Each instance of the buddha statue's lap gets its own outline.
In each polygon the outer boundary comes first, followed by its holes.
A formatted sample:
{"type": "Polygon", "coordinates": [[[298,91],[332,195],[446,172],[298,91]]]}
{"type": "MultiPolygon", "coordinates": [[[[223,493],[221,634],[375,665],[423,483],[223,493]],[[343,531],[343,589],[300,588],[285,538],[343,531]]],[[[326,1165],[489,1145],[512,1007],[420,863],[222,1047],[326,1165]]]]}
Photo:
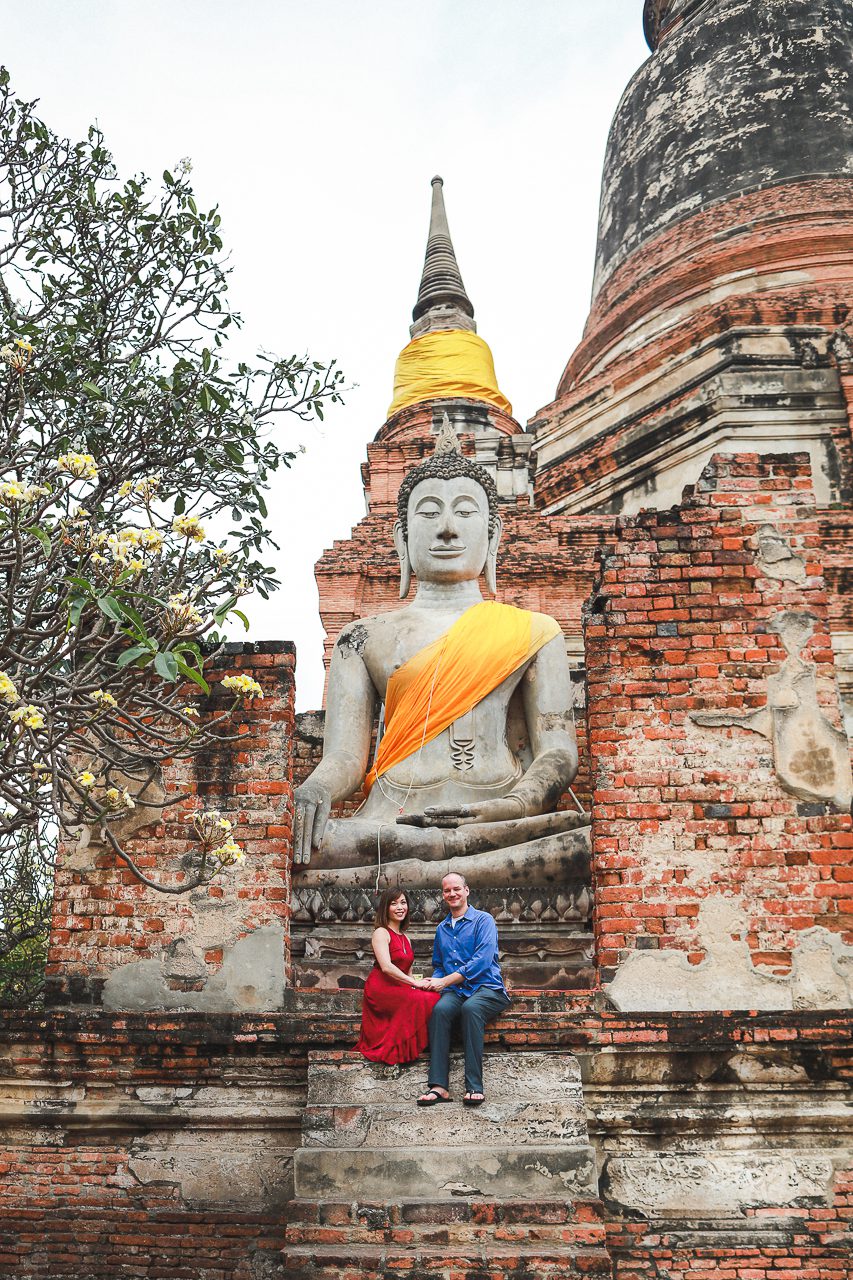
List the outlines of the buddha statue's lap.
{"type": "Polygon", "coordinates": [[[330,673],[323,760],[296,793],[295,872],[300,883],[365,885],[379,862],[385,879],[407,884],[430,883],[452,863],[461,863],[481,880],[514,882],[526,875],[555,879],[576,854],[578,817],[552,812],[577,770],[568,665],[558,624],[545,616],[482,600],[477,579],[483,570],[492,592],[501,527],[494,486],[487,472],[461,455],[447,423],[433,457],[409,473],[401,486],[394,537],[401,564],[401,598],[407,597],[413,572],[418,583],[415,601],[399,610],[345,627],[335,646],[330,673]],[[524,763],[508,744],[507,731],[512,697],[520,706],[530,753],[524,763]],[[368,795],[362,809],[352,818],[330,818],[331,808],[363,786],[368,795]],[[368,756],[377,703],[385,702],[385,730],[370,768],[368,756]]]}

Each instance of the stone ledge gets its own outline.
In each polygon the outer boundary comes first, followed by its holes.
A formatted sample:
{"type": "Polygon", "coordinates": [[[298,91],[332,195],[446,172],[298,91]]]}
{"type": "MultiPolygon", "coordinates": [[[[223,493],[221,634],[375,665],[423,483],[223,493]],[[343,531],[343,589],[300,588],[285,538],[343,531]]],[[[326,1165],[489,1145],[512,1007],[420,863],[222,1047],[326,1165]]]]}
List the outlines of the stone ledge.
{"type": "Polygon", "coordinates": [[[522,1149],[490,1145],[439,1149],[417,1148],[410,1151],[389,1148],[360,1150],[302,1148],[294,1152],[294,1188],[297,1196],[350,1201],[354,1196],[392,1200],[401,1197],[456,1195],[467,1197],[489,1195],[501,1199],[553,1198],[556,1186],[566,1198],[598,1198],[594,1150],[589,1146],[533,1146],[522,1149]]]}

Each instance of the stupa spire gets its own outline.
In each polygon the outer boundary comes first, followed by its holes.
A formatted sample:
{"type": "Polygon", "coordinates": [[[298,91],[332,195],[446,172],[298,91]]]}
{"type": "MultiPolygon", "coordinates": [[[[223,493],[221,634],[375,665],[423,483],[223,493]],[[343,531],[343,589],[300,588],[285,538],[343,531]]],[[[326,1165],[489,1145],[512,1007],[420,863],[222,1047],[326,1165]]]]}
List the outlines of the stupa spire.
{"type": "Polygon", "coordinates": [[[389,419],[403,408],[432,400],[471,400],[491,405],[510,417],[513,408],[498,387],[492,354],[487,344],[477,335],[473,308],[464,287],[450,236],[443,196],[443,180],[437,176],[432,179],[432,196],[430,226],[423,272],[410,330],[411,340],[399,355],[395,369],[394,394],[388,413],[389,419]]]}
{"type": "Polygon", "coordinates": [[[450,235],[443,194],[443,179],[437,176],[432,179],[432,196],[430,225],[423,271],[416,304],[413,310],[412,336],[435,329],[462,328],[475,331],[473,306],[465,290],[450,235]]]}

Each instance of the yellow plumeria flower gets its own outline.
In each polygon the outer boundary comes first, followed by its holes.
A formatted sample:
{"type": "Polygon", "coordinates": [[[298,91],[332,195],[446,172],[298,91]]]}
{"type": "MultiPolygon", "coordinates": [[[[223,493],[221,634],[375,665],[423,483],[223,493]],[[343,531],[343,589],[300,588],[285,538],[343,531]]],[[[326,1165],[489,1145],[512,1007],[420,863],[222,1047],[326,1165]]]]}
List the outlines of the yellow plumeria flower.
{"type": "Polygon", "coordinates": [[[11,344],[5,344],[0,350],[0,358],[10,365],[16,372],[23,373],[32,358],[33,344],[26,339],[18,338],[11,344]]]}
{"type": "Polygon", "coordinates": [[[112,694],[99,688],[91,694],[92,699],[100,706],[105,707],[116,708],[118,704],[116,700],[112,694]]]}
{"type": "Polygon", "coordinates": [[[158,530],[152,527],[144,529],[140,531],[140,543],[146,550],[155,554],[162,550],[164,539],[163,534],[158,530]]]}
{"type": "Polygon", "coordinates": [[[158,473],[154,473],[134,481],[128,480],[121,484],[118,491],[120,497],[124,498],[132,495],[146,501],[154,496],[162,481],[162,475],[158,473]]]}
{"type": "Polygon", "coordinates": [[[5,671],[0,671],[0,699],[8,703],[13,704],[17,703],[19,699],[19,695],[16,687],[14,683],[5,671]]]}
{"type": "Polygon", "coordinates": [[[76,478],[95,479],[99,473],[93,455],[86,453],[68,452],[60,455],[55,464],[58,470],[68,473],[76,478]]]}
{"type": "Polygon", "coordinates": [[[166,630],[171,633],[178,634],[182,632],[195,630],[204,624],[204,617],[195,606],[188,593],[177,593],[169,597],[164,616],[164,622],[166,630]]]}
{"type": "Polygon", "coordinates": [[[241,847],[233,840],[228,840],[211,852],[211,856],[218,859],[224,865],[230,865],[239,864],[243,862],[245,858],[245,854],[241,847]]]}
{"type": "Polygon", "coordinates": [[[183,709],[184,714],[188,717],[193,718],[200,718],[200,712],[198,708],[190,706],[183,709]]]}
{"type": "Polygon", "coordinates": [[[200,542],[204,540],[206,532],[196,516],[180,516],[175,519],[172,524],[172,529],[175,534],[186,537],[189,541],[200,542]]]}
{"type": "Polygon", "coordinates": [[[32,704],[27,705],[17,708],[10,713],[10,717],[13,722],[17,724],[22,724],[32,730],[44,729],[45,725],[44,714],[40,709],[32,704]]]}
{"type": "Polygon", "coordinates": [[[240,696],[250,696],[263,699],[264,693],[260,684],[249,675],[232,676],[224,677],[222,683],[223,687],[232,690],[240,696]]]}
{"type": "Polygon", "coordinates": [[[50,492],[46,486],[37,485],[27,486],[18,481],[8,481],[0,484],[0,505],[10,508],[29,505],[50,492]]]}
{"type": "Polygon", "coordinates": [[[88,771],[84,771],[79,774],[78,775],[76,780],[79,785],[85,788],[90,788],[94,785],[96,780],[95,775],[88,771]]]}
{"type": "Polygon", "coordinates": [[[105,793],[104,799],[107,807],[113,811],[130,810],[135,808],[135,802],[130,795],[126,787],[121,789],[113,787],[108,789],[105,793]]]}

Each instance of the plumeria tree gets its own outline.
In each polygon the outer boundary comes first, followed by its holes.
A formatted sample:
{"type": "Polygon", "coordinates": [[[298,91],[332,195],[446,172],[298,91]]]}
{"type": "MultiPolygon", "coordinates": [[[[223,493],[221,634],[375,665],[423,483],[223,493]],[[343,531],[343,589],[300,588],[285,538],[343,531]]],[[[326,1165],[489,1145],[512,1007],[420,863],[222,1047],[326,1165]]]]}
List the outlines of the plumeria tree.
{"type": "Polygon", "coordinates": [[[230,702],[200,722],[196,701],[208,691],[205,671],[229,614],[246,623],[242,597],[255,590],[265,597],[276,585],[264,493],[274,472],[295,458],[280,437],[283,417],[322,418],[324,403],[340,399],[341,375],[335,366],[297,357],[225,362],[225,344],[241,323],[227,299],[228,272],[217,210],[200,210],[190,183],[190,161],[183,160],[156,185],[141,175],[121,181],[97,128],[78,144],[59,137],[10,91],[8,73],[0,71],[0,458],[0,978],[21,992],[20,956],[37,953],[46,925],[54,860],[63,834],[91,827],[141,881],[165,893],[188,892],[242,858],[226,814],[198,812],[195,871],[181,880],[144,875],[122,843],[121,828],[163,761],[193,756],[230,732],[230,714],[241,699],[263,696],[249,676],[225,676],[230,702]]]}

